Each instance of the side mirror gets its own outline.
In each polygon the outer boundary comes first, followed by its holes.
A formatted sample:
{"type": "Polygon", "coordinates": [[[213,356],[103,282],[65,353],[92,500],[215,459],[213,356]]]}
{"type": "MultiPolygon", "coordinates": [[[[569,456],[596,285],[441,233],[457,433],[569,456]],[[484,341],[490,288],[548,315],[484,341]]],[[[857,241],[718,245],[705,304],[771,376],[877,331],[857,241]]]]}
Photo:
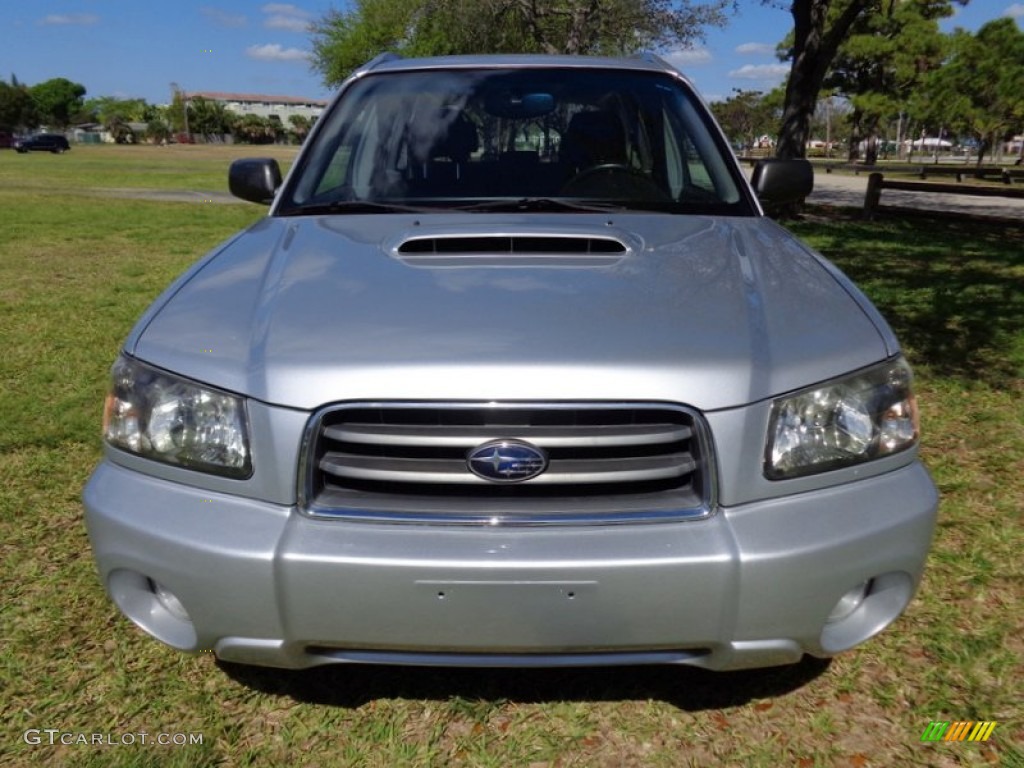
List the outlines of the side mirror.
{"type": "Polygon", "coordinates": [[[767,159],[756,162],[751,181],[756,194],[766,207],[775,207],[799,201],[807,197],[813,190],[814,175],[811,163],[805,159],[767,159]]]}
{"type": "Polygon", "coordinates": [[[233,161],[229,170],[229,188],[231,193],[238,198],[251,202],[268,205],[273,202],[276,190],[281,185],[282,175],[277,161],[272,158],[246,158],[233,161]]]}

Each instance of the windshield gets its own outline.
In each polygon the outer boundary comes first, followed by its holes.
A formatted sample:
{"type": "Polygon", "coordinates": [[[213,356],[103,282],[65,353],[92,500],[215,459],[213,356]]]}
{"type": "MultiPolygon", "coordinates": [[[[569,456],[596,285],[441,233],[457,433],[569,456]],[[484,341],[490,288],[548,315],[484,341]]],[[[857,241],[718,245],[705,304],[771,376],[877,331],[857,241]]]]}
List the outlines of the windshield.
{"type": "Polygon", "coordinates": [[[694,213],[747,214],[751,212],[717,138],[710,130],[704,110],[679,80],[666,74],[602,68],[513,68],[405,71],[371,74],[352,83],[324,122],[292,178],[278,208],[278,214],[446,209],[591,211],[628,209],[694,213]]]}

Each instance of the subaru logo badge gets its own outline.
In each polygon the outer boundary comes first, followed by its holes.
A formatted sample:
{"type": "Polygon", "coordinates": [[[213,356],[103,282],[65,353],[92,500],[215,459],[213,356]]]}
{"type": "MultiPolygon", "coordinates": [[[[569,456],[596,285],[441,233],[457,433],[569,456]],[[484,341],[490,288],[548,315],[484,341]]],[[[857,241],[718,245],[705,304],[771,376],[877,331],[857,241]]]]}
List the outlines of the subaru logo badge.
{"type": "Polygon", "coordinates": [[[483,444],[470,451],[467,456],[467,464],[471,472],[486,480],[499,483],[511,483],[525,481],[540,475],[547,469],[548,461],[546,454],[540,449],[524,441],[508,439],[491,441],[483,444]]]}

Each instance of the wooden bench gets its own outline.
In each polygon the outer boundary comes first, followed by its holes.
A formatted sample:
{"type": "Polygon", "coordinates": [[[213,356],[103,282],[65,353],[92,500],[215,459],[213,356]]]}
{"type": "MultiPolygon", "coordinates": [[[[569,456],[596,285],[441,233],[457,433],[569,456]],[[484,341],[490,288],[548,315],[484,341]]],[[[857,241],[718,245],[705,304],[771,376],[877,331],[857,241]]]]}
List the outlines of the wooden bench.
{"type": "Polygon", "coordinates": [[[835,170],[840,170],[852,172],[856,175],[860,175],[861,172],[872,172],[876,170],[876,165],[865,165],[861,164],[839,161],[820,164],[815,164],[815,168],[824,167],[827,174],[831,174],[835,170]]]}
{"type": "Polygon", "coordinates": [[[1016,182],[1024,182],[1024,167],[1015,167],[1011,168],[1006,168],[1002,169],[1002,180],[1008,184],[1016,182]]]}
{"type": "Polygon", "coordinates": [[[1005,184],[1010,184],[1018,180],[1024,180],[1024,169],[1012,168],[1006,168],[998,166],[968,166],[958,167],[922,165],[918,175],[922,180],[932,176],[955,176],[957,182],[961,182],[964,178],[972,178],[980,180],[992,179],[1000,181],[1005,184]]]}
{"type": "Polygon", "coordinates": [[[886,180],[882,173],[872,173],[869,177],[865,197],[864,210],[866,217],[871,218],[880,205],[881,193],[883,189],[931,193],[957,194],[962,195],[1024,199],[1024,188],[968,185],[918,181],[886,180]]]}
{"type": "MultiPolygon", "coordinates": [[[[939,176],[954,176],[957,183],[962,182],[964,177],[972,175],[975,173],[973,169],[966,167],[955,167],[928,165],[921,165],[918,174],[920,180],[924,180],[930,176],[934,177],[939,176]]],[[[985,178],[982,174],[976,178],[985,178]]]]}
{"type": "MultiPolygon", "coordinates": [[[[863,165],[855,163],[831,163],[824,166],[827,173],[831,173],[833,169],[849,171],[855,174],[879,172],[880,167],[890,173],[906,173],[915,175],[924,180],[930,177],[955,177],[957,182],[972,178],[980,180],[993,179],[1008,184],[1018,181],[1024,181],[1024,168],[1008,168],[1000,166],[984,166],[980,167],[972,165],[955,166],[947,165],[893,163],[882,166],[874,165],[863,165]]],[[[815,166],[820,168],[823,163],[815,166]]]]}

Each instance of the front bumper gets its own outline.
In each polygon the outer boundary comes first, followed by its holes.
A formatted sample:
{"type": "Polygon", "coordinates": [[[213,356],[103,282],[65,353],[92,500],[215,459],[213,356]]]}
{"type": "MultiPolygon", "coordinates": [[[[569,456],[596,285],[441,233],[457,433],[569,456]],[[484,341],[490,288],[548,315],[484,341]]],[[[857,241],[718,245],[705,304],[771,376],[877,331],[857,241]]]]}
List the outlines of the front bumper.
{"type": "Polygon", "coordinates": [[[340,662],[363,662],[497,666],[549,666],[676,662],[718,670],[795,663],[806,653],[827,657],[876,635],[906,608],[920,579],[935,524],[938,495],[919,461],[886,474],[825,489],[727,508],[701,521],[609,526],[513,528],[371,524],[306,518],[294,508],[205,491],[145,475],[104,460],[84,490],[87,525],[102,581],[112,598],[136,624],[170,645],[190,652],[211,651],[227,661],[293,668],[340,662]],[[842,597],[864,583],[866,593],[849,615],[827,621],[842,597]],[[185,620],[154,593],[154,583],[173,593],[189,617],[185,620]]]}

